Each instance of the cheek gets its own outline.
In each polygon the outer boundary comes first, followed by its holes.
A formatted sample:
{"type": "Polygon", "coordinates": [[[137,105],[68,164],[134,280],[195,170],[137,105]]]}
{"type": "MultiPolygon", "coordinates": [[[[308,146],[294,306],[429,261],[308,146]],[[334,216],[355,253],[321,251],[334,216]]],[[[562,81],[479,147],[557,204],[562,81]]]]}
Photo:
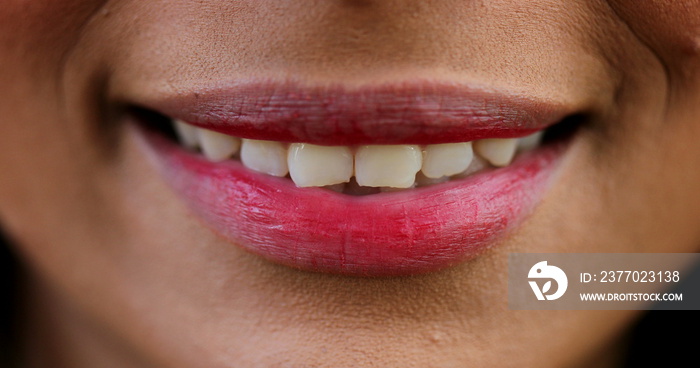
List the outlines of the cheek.
{"type": "MultiPolygon", "coordinates": [[[[75,206],[76,200],[71,203],[67,198],[77,194],[90,176],[88,168],[95,165],[87,161],[85,151],[86,146],[79,120],[67,116],[64,98],[71,93],[61,85],[63,74],[63,62],[81,35],[81,30],[97,11],[104,1],[66,0],[3,0],[0,9],[0,85],[0,143],[0,202],[1,226],[11,228],[44,221],[49,215],[45,209],[75,206]]],[[[19,233],[35,233],[30,228],[19,233]]]]}
{"type": "Polygon", "coordinates": [[[694,0],[679,0],[675,1],[657,0],[642,1],[632,0],[610,0],[611,5],[619,17],[623,19],[636,34],[650,47],[658,51],[661,57],[673,62],[693,62],[700,68],[700,1],[694,0]]]}
{"type": "Polygon", "coordinates": [[[102,0],[63,0],[59,1],[45,0],[4,0],[0,9],[0,59],[4,63],[13,67],[4,69],[8,71],[14,68],[31,67],[33,71],[55,70],[55,66],[59,64],[61,59],[77,41],[84,26],[93,16],[100,15],[99,11],[106,1],[102,0]]]}

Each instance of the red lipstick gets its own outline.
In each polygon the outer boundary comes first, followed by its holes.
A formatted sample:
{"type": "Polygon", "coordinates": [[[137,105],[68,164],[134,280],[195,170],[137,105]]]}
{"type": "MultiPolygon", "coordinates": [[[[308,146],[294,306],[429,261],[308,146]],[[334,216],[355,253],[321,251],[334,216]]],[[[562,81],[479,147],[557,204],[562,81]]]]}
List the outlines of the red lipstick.
{"type": "Polygon", "coordinates": [[[201,88],[186,94],[145,102],[146,106],[165,115],[207,129],[243,138],[289,142],[300,142],[328,145],[391,144],[427,144],[474,141],[480,139],[522,137],[556,123],[564,117],[563,108],[552,101],[546,102],[523,96],[509,95],[481,88],[423,82],[385,85],[350,89],[340,86],[304,87],[290,83],[233,83],[218,87],[201,88]]]}
{"type": "MultiPolygon", "coordinates": [[[[563,144],[550,145],[520,156],[508,167],[488,170],[469,177],[432,186],[396,192],[354,197],[318,188],[297,188],[290,179],[267,176],[251,171],[236,161],[210,162],[200,155],[187,151],[161,135],[142,130],[146,149],[167,181],[205,224],[234,244],[274,262],[309,271],[362,276],[397,276],[436,271],[473,257],[494,244],[529,214],[544,194],[565,148],[563,144]]],[[[452,85],[412,84],[345,90],[341,88],[309,88],[286,84],[244,84],[224,89],[212,88],[147,104],[161,113],[201,127],[240,137],[333,145],[394,143],[433,144],[489,138],[519,137],[551,125],[566,115],[564,110],[550,103],[452,85]]]]}

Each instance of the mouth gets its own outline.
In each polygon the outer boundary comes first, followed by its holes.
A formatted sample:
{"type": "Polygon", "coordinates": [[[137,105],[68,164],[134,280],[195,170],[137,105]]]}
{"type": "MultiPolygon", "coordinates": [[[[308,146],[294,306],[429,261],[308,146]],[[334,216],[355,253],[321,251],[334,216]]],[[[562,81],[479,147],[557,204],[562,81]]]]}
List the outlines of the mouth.
{"type": "Polygon", "coordinates": [[[481,89],[431,83],[391,85],[351,90],[340,87],[304,87],[293,84],[255,83],[202,89],[187,94],[134,104],[130,114],[145,147],[164,177],[204,224],[230,242],[273,262],[308,271],[360,276],[401,276],[436,271],[463,262],[490,248],[526,218],[545,194],[558,165],[583,118],[558,104],[481,89]]]}

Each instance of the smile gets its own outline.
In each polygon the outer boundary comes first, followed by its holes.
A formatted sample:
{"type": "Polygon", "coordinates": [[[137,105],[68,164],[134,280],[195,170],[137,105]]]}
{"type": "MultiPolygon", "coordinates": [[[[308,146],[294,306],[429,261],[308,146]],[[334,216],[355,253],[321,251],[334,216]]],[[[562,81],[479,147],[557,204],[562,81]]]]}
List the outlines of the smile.
{"type": "Polygon", "coordinates": [[[524,152],[531,151],[539,145],[543,132],[537,132],[524,138],[486,139],[473,142],[448,143],[427,145],[366,145],[353,147],[347,146],[324,146],[307,143],[285,143],[281,142],[243,139],[196,127],[181,121],[172,121],[173,127],[183,147],[199,151],[212,162],[234,159],[240,160],[245,167],[258,172],[279,177],[289,177],[299,187],[322,187],[346,194],[359,195],[426,186],[468,176],[490,167],[503,167],[510,164],[517,151],[524,152]]]}
{"type": "Polygon", "coordinates": [[[528,216],[542,198],[577,126],[570,111],[551,103],[480,89],[425,83],[406,84],[348,90],[340,87],[308,88],[292,84],[239,84],[199,90],[188,95],[162,98],[142,103],[133,116],[147,153],[176,192],[204,224],[234,244],[274,262],[309,271],[364,276],[387,276],[417,274],[439,270],[473,257],[493,245],[528,216]]]}

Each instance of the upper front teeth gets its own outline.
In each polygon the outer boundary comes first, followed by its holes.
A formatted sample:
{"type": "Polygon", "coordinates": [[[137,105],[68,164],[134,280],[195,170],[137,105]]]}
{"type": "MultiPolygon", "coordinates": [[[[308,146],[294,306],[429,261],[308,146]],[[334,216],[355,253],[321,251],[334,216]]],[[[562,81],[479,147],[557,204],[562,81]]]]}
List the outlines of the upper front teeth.
{"type": "Polygon", "coordinates": [[[201,147],[202,152],[209,160],[218,161],[229,159],[240,152],[240,159],[245,166],[253,170],[280,177],[289,174],[296,185],[301,187],[338,185],[350,182],[353,176],[359,186],[367,187],[394,188],[410,188],[416,185],[416,173],[419,178],[418,186],[446,181],[450,177],[461,177],[470,174],[489,164],[500,167],[509,165],[516,152],[535,148],[541,139],[541,131],[520,139],[484,139],[473,142],[437,144],[423,146],[411,145],[367,145],[354,148],[343,146],[323,146],[305,143],[284,144],[280,142],[242,139],[189,125],[181,121],[174,121],[174,128],[181,142],[188,148],[201,147]]]}
{"type": "Polygon", "coordinates": [[[318,186],[324,186],[349,182],[353,174],[353,155],[349,147],[339,146],[321,146],[305,143],[295,143],[290,145],[287,157],[287,161],[291,178],[299,187],[318,186]]]}
{"type": "Polygon", "coordinates": [[[359,147],[356,153],[355,158],[356,169],[355,176],[358,184],[362,186],[377,187],[409,188],[414,184],[416,173],[421,170],[422,164],[422,155],[420,147],[415,145],[369,145],[359,147]]]}

